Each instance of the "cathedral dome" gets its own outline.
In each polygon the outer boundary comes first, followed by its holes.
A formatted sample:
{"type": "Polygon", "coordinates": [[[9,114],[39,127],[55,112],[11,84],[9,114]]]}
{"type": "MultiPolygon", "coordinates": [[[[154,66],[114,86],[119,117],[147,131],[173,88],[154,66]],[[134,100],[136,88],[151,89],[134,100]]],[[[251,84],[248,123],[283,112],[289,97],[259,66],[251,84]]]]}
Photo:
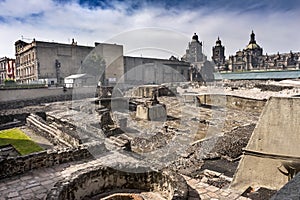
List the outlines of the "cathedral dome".
{"type": "Polygon", "coordinates": [[[260,46],[257,44],[255,43],[251,43],[247,45],[246,49],[260,49],[260,46]]]}
{"type": "Polygon", "coordinates": [[[250,39],[249,43],[246,47],[246,51],[248,49],[260,49],[261,47],[257,44],[255,39],[255,35],[252,29],[252,33],[250,35],[250,39]]]}

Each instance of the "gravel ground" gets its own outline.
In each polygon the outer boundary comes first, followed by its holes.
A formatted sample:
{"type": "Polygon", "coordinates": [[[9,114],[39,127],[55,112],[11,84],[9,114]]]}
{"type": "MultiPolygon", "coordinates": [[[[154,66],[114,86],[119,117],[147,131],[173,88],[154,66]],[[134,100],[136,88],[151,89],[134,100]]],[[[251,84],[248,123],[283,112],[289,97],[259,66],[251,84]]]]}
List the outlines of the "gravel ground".
{"type": "Polygon", "coordinates": [[[238,157],[242,154],[242,148],[244,148],[247,144],[251,136],[256,124],[251,124],[244,126],[238,127],[231,131],[232,132],[225,133],[223,137],[219,138],[219,139],[215,145],[211,152],[216,153],[222,156],[228,157],[234,159],[238,157]]]}

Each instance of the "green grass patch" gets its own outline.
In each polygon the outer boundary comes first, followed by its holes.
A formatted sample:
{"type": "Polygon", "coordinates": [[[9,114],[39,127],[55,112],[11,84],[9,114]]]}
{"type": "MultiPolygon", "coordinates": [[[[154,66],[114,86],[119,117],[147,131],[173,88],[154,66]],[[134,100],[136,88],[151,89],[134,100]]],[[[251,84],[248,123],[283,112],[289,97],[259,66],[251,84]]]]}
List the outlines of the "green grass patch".
{"type": "Polygon", "coordinates": [[[19,129],[16,128],[12,129],[4,130],[0,131],[0,146],[10,144],[22,155],[24,155],[29,154],[33,152],[37,152],[43,150],[41,147],[31,140],[31,138],[29,137],[23,132],[19,129]]]}

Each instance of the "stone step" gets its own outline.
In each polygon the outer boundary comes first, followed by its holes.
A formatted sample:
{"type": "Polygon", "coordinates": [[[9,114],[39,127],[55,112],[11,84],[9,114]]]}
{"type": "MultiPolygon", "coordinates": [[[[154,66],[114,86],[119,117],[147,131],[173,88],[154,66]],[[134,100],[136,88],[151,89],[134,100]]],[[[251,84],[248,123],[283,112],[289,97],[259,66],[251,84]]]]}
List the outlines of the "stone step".
{"type": "Polygon", "coordinates": [[[131,141],[134,139],[132,137],[127,135],[128,134],[122,134],[118,136],[119,138],[131,141]]]}
{"type": "Polygon", "coordinates": [[[124,140],[117,137],[112,137],[114,136],[107,138],[107,140],[111,140],[112,142],[118,146],[124,146],[129,142],[126,140],[124,140]]]}
{"type": "Polygon", "coordinates": [[[38,129],[47,133],[52,138],[65,146],[70,147],[72,147],[72,145],[71,145],[60,138],[61,134],[59,131],[54,129],[50,127],[46,124],[38,120],[36,116],[32,114],[26,118],[26,122],[34,126],[38,129]]]}

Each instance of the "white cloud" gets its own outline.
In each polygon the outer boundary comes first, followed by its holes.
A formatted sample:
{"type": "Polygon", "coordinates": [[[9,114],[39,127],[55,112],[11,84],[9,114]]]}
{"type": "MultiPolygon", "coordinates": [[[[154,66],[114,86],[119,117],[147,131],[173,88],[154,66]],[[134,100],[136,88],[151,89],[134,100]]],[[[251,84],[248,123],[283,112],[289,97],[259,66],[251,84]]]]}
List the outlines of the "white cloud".
{"type": "Polygon", "coordinates": [[[46,12],[50,10],[55,6],[53,2],[50,0],[45,0],[41,1],[37,0],[25,0],[27,1],[21,0],[7,0],[5,1],[0,1],[1,13],[2,16],[9,17],[24,17],[28,16],[32,14],[36,14],[42,12],[46,12]]]}
{"type": "MultiPolygon", "coordinates": [[[[124,44],[125,52],[132,51],[139,48],[147,48],[144,54],[148,54],[151,48],[151,57],[156,53],[167,57],[168,52],[180,55],[184,54],[187,44],[194,32],[198,33],[200,40],[204,41],[204,51],[210,59],[211,53],[211,49],[219,35],[225,47],[227,56],[234,54],[237,50],[242,49],[246,46],[249,40],[249,35],[252,29],[256,32],[256,41],[264,48],[264,52],[271,53],[281,52],[298,51],[300,46],[298,19],[300,19],[300,13],[291,11],[289,12],[277,11],[264,13],[256,12],[247,12],[243,13],[228,9],[221,9],[209,11],[205,8],[189,10],[177,10],[174,8],[167,9],[163,7],[145,6],[133,11],[129,14],[126,10],[130,6],[120,2],[114,9],[102,9],[98,8],[90,9],[81,6],[75,2],[61,4],[55,3],[50,0],[45,0],[41,1],[35,0],[24,1],[20,0],[11,0],[7,1],[0,1],[1,13],[0,15],[4,21],[0,19],[0,57],[5,56],[14,57],[14,42],[21,38],[22,35],[27,38],[48,41],[53,41],[67,43],[73,38],[81,45],[92,45],[96,42],[108,42],[124,44]],[[154,29],[144,29],[148,27],[157,27],[154,29]]],[[[140,50],[134,52],[140,54],[140,50]]]]}

